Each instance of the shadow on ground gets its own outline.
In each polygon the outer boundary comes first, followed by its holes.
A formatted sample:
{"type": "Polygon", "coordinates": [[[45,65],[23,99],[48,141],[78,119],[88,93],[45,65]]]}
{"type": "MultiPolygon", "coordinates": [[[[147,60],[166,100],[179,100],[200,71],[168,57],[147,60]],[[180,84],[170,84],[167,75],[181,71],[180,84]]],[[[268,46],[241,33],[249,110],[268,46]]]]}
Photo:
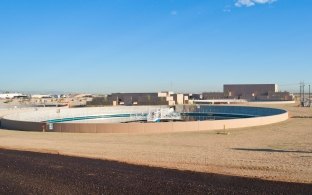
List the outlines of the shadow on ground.
{"type": "Polygon", "coordinates": [[[271,152],[275,153],[273,152],[280,153],[299,153],[308,154],[312,154],[312,152],[311,151],[307,151],[293,150],[284,150],[276,149],[256,148],[231,148],[234,150],[245,151],[260,152],[271,152]]]}
{"type": "Polygon", "coordinates": [[[312,185],[305,184],[267,181],[247,178],[195,172],[133,165],[112,161],[91,159],[39,153],[8,150],[0,150],[0,194],[312,194],[312,185]]]}

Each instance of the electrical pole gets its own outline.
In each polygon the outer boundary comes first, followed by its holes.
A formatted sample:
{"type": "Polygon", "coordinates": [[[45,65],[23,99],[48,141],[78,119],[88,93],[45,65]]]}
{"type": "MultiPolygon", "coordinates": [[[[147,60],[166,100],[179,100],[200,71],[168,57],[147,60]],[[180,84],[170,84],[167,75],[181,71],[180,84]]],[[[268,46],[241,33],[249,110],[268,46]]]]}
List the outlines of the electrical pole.
{"type": "Polygon", "coordinates": [[[302,102],[303,106],[305,106],[305,83],[303,81],[302,85],[303,91],[303,102],[302,100],[303,104],[302,102]]]}
{"type": "Polygon", "coordinates": [[[311,108],[311,92],[310,83],[309,86],[309,105],[311,108]]]}
{"type": "Polygon", "coordinates": [[[300,87],[300,97],[299,102],[300,100],[300,106],[302,106],[302,82],[299,83],[300,87]]]}
{"type": "Polygon", "coordinates": [[[300,99],[299,100],[301,105],[301,81],[299,84],[300,89],[299,93],[300,95],[300,99]]]}

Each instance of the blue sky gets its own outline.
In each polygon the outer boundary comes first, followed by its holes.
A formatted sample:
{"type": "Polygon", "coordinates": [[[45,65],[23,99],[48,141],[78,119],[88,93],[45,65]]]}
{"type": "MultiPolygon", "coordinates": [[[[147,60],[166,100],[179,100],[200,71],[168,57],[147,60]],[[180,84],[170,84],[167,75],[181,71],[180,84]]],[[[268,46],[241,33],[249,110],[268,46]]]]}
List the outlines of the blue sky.
{"type": "Polygon", "coordinates": [[[186,92],[221,91],[223,83],[279,83],[282,90],[298,90],[300,80],[311,84],[312,64],[312,0],[306,0],[151,0],[0,0],[0,91],[58,91],[104,93],[117,92],[147,92],[167,90],[186,92]]]}

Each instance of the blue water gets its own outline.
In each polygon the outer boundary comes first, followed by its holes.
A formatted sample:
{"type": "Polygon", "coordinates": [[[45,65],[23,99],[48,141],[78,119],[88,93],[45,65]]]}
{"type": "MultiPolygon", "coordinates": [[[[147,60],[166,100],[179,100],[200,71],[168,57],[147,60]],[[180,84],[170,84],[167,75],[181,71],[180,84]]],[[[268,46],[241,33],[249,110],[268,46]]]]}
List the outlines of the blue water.
{"type": "Polygon", "coordinates": [[[232,119],[247,118],[251,118],[256,117],[258,116],[252,115],[240,114],[234,113],[236,114],[224,113],[181,113],[182,119],[184,121],[196,121],[213,120],[219,120],[232,119]]]}
{"type": "Polygon", "coordinates": [[[206,105],[202,105],[198,107],[196,106],[188,107],[181,113],[182,117],[182,120],[190,121],[205,120],[221,120],[230,119],[249,118],[274,115],[281,114],[286,112],[285,110],[270,108],[255,107],[235,106],[220,106],[206,105]]]}
{"type": "MultiPolygon", "coordinates": [[[[195,106],[190,106],[183,110],[181,114],[182,121],[192,121],[215,120],[236,119],[245,118],[249,118],[274,115],[281,114],[287,111],[278,109],[270,108],[254,107],[234,106],[212,106],[207,105],[199,107],[195,106]]],[[[112,114],[110,115],[95,115],[89,116],[73,117],[57,119],[53,119],[46,121],[49,123],[60,123],[64,122],[77,121],[97,119],[121,118],[129,118],[134,117],[135,119],[136,114],[112,114]]],[[[147,113],[142,115],[143,116],[147,116],[147,113]]]]}

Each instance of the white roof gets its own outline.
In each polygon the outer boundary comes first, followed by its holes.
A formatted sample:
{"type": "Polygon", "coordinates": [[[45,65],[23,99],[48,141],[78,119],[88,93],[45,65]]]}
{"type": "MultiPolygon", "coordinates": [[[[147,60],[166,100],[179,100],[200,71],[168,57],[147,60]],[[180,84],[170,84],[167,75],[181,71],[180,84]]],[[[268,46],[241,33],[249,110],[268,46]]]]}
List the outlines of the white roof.
{"type": "Polygon", "coordinates": [[[20,93],[2,93],[4,94],[0,94],[0,98],[13,98],[19,96],[27,96],[20,93]]]}

